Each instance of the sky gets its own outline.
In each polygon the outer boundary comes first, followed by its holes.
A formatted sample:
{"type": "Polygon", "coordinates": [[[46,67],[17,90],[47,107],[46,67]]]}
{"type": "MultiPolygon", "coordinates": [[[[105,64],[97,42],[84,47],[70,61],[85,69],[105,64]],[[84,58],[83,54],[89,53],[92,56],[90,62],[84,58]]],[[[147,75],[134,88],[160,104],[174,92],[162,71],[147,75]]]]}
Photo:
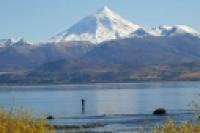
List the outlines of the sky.
{"type": "Polygon", "coordinates": [[[162,25],[164,24],[169,25],[174,25],[181,24],[188,25],[200,31],[200,0],[0,0],[0,38],[21,37],[25,38],[25,39],[36,43],[39,42],[46,41],[53,36],[67,29],[72,25],[87,15],[94,14],[97,10],[105,5],[122,16],[128,20],[132,21],[134,23],[147,28],[162,25]]]}

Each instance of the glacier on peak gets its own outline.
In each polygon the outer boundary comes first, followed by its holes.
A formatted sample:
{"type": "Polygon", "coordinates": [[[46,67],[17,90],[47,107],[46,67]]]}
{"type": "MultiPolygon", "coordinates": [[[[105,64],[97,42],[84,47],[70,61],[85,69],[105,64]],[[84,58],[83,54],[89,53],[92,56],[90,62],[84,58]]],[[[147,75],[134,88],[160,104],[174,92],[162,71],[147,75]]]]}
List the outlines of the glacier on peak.
{"type": "Polygon", "coordinates": [[[91,15],[88,16],[82,19],[64,32],[58,34],[50,39],[50,42],[58,43],[62,42],[79,41],[92,42],[90,43],[98,44],[102,42],[117,39],[134,37],[155,36],[171,36],[181,34],[190,34],[194,36],[200,36],[199,32],[185,25],[177,25],[173,26],[163,25],[156,27],[152,28],[149,30],[139,26],[139,25],[133,23],[128,21],[123,18],[118,14],[113,11],[106,6],[104,6],[104,7],[98,10],[95,14],[91,15]]]}
{"type": "MultiPolygon", "coordinates": [[[[75,24],[63,32],[60,33],[53,37],[48,41],[42,42],[38,44],[41,44],[56,43],[62,44],[66,44],[67,41],[68,42],[78,42],[80,41],[85,42],[89,42],[93,44],[98,44],[102,42],[117,39],[130,38],[139,37],[141,38],[147,36],[157,36],[155,37],[164,36],[173,36],[183,34],[189,34],[193,36],[196,36],[200,38],[200,32],[188,26],[184,25],[174,25],[176,26],[163,25],[156,27],[155,27],[148,29],[142,27],[129,21],[128,21],[115,12],[110,9],[106,6],[102,7],[104,8],[101,8],[95,13],[91,15],[85,17],[75,24]]],[[[8,39],[0,39],[0,47],[9,46],[15,45],[16,44],[21,46],[21,44],[32,44],[32,43],[23,39],[19,38],[12,38],[8,39]]],[[[73,43],[67,43],[71,45],[73,43]]]]}
{"type": "Polygon", "coordinates": [[[99,43],[105,41],[122,38],[129,36],[131,32],[132,33],[140,28],[140,26],[132,23],[122,18],[122,17],[105,6],[96,12],[96,14],[91,15],[84,18],[67,30],[51,38],[50,42],[59,42],[78,41],[88,41],[94,43],[99,43]]]}

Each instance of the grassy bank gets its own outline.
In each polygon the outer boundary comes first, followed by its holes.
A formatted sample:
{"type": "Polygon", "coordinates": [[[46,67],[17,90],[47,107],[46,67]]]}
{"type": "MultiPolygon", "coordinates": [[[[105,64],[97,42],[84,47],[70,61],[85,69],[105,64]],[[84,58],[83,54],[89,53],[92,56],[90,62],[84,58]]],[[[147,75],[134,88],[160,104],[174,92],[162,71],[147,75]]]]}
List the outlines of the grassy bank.
{"type": "MultiPolygon", "coordinates": [[[[98,124],[82,126],[81,127],[77,126],[72,127],[66,127],[68,126],[63,127],[58,125],[53,127],[49,126],[47,121],[44,119],[38,119],[34,117],[25,111],[24,111],[20,109],[15,109],[13,110],[8,112],[4,110],[0,110],[0,133],[56,133],[56,129],[58,132],[58,130],[62,132],[63,133],[69,133],[74,129],[79,129],[79,133],[81,131],[84,133],[85,129],[90,128],[100,127],[104,127],[104,125],[98,125],[98,124]]],[[[194,123],[196,124],[189,122],[182,122],[182,123],[178,125],[171,120],[171,121],[166,122],[165,124],[158,127],[155,127],[149,130],[148,131],[148,133],[195,133],[200,133],[200,122],[194,123]]],[[[146,131],[137,131],[140,133],[146,133],[146,131]]],[[[73,132],[76,133],[76,130],[73,132]]]]}
{"type": "Polygon", "coordinates": [[[200,123],[194,124],[193,124],[189,122],[183,122],[179,125],[177,125],[172,121],[168,121],[167,123],[162,126],[158,127],[154,127],[156,128],[152,129],[152,133],[200,133],[200,123]]]}
{"type": "Polygon", "coordinates": [[[0,133],[55,133],[55,132],[48,124],[45,120],[41,119],[37,119],[35,118],[31,115],[26,112],[21,110],[17,110],[9,112],[2,110],[0,112],[0,133]]]}

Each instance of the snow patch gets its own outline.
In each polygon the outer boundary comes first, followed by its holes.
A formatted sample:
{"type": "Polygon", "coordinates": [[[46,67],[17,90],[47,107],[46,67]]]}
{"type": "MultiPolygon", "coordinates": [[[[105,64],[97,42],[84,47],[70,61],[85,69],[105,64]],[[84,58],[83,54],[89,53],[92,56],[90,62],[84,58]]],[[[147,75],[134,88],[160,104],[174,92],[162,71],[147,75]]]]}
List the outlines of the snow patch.
{"type": "Polygon", "coordinates": [[[54,42],[59,43],[57,42],[77,41],[88,41],[97,44],[101,42],[110,40],[114,39],[125,38],[131,34],[133,32],[140,28],[140,26],[132,23],[122,18],[122,17],[105,6],[96,12],[96,14],[88,16],[84,18],[80,21],[64,32],[61,33],[51,38],[50,42],[54,42]]]}

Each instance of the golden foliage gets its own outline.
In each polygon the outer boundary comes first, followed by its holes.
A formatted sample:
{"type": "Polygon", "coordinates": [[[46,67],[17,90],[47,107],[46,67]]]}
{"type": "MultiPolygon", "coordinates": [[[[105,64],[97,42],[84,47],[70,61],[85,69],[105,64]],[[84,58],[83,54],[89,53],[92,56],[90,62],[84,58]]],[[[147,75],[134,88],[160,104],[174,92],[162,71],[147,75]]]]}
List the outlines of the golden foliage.
{"type": "Polygon", "coordinates": [[[200,133],[200,123],[194,125],[194,124],[188,122],[184,122],[177,126],[173,121],[169,121],[166,123],[161,127],[157,127],[152,130],[152,133],[200,133]]]}
{"type": "Polygon", "coordinates": [[[5,111],[0,111],[0,133],[55,133],[55,131],[49,127],[46,121],[44,120],[34,118],[30,115],[24,111],[20,110],[14,110],[16,111],[12,111],[9,113],[5,111]]]}

